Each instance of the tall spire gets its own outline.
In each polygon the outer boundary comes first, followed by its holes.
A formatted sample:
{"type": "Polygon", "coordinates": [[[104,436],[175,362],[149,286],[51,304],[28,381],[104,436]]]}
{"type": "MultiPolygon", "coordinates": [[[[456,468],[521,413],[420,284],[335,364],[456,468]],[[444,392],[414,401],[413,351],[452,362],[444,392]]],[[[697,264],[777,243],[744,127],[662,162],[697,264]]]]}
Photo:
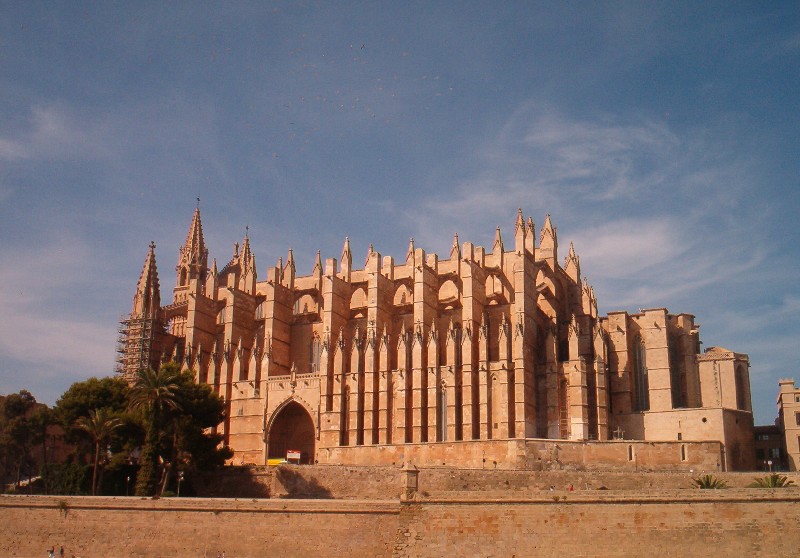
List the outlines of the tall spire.
{"type": "Polygon", "coordinates": [[[248,231],[245,235],[242,245],[240,257],[242,265],[243,271],[248,270],[251,263],[252,256],[252,252],[251,251],[248,231]]]}
{"type": "Polygon", "coordinates": [[[204,240],[199,205],[199,200],[198,205],[195,210],[191,221],[184,245],[179,250],[179,259],[176,267],[177,277],[177,287],[187,286],[192,279],[198,279],[201,283],[205,281],[207,272],[207,265],[208,251],[205,245],[204,240]]]}
{"type": "Polygon", "coordinates": [[[524,219],[522,209],[519,207],[515,227],[514,233],[515,237],[515,251],[519,254],[523,254],[526,249],[525,244],[526,236],[526,232],[524,219]]]}
{"type": "Polygon", "coordinates": [[[496,229],[495,238],[493,244],[492,254],[494,261],[494,265],[502,269],[504,260],[504,246],[502,238],[500,226],[498,225],[496,229]]]}
{"type": "Polygon", "coordinates": [[[573,243],[570,241],[569,252],[565,259],[564,269],[568,276],[570,276],[575,283],[578,283],[580,278],[580,269],[579,258],[576,254],[573,243]]]}
{"type": "Polygon", "coordinates": [[[558,257],[557,250],[558,246],[557,237],[557,229],[552,224],[551,219],[548,213],[540,233],[540,242],[538,259],[542,260],[546,260],[550,262],[552,268],[556,268],[558,257]]]}
{"type": "Polygon", "coordinates": [[[151,319],[156,318],[160,307],[160,289],[155,256],[155,243],[151,242],[149,246],[149,250],[137,286],[133,301],[133,306],[131,316],[134,318],[142,318],[151,319]]]}
{"type": "Polygon", "coordinates": [[[529,216],[525,228],[526,228],[525,243],[526,251],[535,256],[535,225],[533,221],[532,217],[529,216]]]}
{"type": "Polygon", "coordinates": [[[345,281],[350,281],[352,266],[352,253],[351,251],[349,237],[345,237],[342,254],[341,253],[340,269],[342,277],[345,281]]]}

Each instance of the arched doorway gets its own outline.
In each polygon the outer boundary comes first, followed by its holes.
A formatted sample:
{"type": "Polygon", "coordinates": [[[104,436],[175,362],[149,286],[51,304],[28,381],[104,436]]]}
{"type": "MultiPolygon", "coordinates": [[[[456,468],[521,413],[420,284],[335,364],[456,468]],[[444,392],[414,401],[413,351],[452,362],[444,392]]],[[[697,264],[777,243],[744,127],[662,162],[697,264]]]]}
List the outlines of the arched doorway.
{"type": "Polygon", "coordinates": [[[288,450],[296,450],[301,452],[301,463],[313,463],[314,457],[315,429],[313,421],[304,407],[296,401],[292,401],[279,410],[272,422],[268,437],[268,459],[278,458],[285,459],[288,450]]]}

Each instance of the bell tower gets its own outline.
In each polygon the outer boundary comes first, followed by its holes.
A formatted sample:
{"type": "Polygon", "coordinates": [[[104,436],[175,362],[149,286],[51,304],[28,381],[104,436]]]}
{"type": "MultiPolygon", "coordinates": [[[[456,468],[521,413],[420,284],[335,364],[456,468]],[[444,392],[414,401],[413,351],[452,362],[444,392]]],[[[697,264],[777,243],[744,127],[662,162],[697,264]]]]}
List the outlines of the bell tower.
{"type": "Polygon", "coordinates": [[[184,302],[188,292],[200,292],[204,290],[208,272],[208,250],[205,245],[204,241],[198,198],[198,205],[193,215],[192,219],[184,245],[179,250],[179,256],[176,268],[176,285],[174,289],[173,303],[184,302]]]}

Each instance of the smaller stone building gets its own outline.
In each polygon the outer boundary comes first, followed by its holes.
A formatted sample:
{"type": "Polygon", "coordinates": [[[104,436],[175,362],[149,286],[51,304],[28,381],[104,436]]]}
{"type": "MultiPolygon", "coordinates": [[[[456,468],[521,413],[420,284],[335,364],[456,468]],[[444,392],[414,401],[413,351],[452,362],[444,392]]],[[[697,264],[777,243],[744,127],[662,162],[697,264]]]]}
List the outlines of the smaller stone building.
{"type": "Polygon", "coordinates": [[[779,392],[777,401],[778,409],[778,424],[783,434],[783,446],[785,453],[789,471],[797,471],[800,467],[800,389],[796,388],[794,379],[780,379],[779,384],[779,392]]]}
{"type": "Polygon", "coordinates": [[[769,471],[784,471],[788,469],[784,447],[785,446],[783,432],[780,426],[776,424],[774,425],[754,426],[756,468],[760,470],[769,471]]]}

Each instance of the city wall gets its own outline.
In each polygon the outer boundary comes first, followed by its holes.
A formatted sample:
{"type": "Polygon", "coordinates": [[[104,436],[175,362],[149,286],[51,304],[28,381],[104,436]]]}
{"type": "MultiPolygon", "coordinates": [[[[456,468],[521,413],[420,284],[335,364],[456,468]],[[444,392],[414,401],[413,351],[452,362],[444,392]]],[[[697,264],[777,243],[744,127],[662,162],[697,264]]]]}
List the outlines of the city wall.
{"type": "Polygon", "coordinates": [[[542,470],[582,469],[628,471],[685,471],[696,470],[717,471],[724,470],[722,463],[723,445],[714,441],[692,442],[617,440],[601,442],[533,439],[500,439],[492,440],[440,442],[436,443],[410,443],[399,445],[321,447],[316,454],[320,464],[334,464],[399,466],[410,461],[419,466],[442,466],[487,469],[542,470]]]}
{"type": "Polygon", "coordinates": [[[0,553],[5,556],[36,556],[63,545],[66,556],[214,556],[223,551],[230,557],[284,556],[459,557],[571,555],[576,556],[709,556],[794,556],[800,543],[800,490],[727,489],[721,490],[579,491],[543,491],[524,497],[426,497],[419,493],[409,500],[186,499],[162,499],[24,496],[0,496],[0,519],[3,525],[0,553]]]}
{"type": "MultiPolygon", "coordinates": [[[[230,467],[197,480],[195,488],[199,497],[273,498],[362,499],[378,500],[395,498],[399,496],[404,474],[400,467],[354,466],[332,466],[326,465],[304,466],[283,465],[276,467],[259,466],[230,467]]],[[[539,491],[567,490],[571,484],[576,492],[599,490],[622,491],[693,490],[692,480],[709,471],[701,470],[652,473],[639,472],[577,470],[549,471],[438,467],[424,468],[418,468],[419,491],[424,495],[451,497],[456,494],[469,493],[473,496],[525,498],[539,491]]],[[[712,472],[714,477],[724,482],[731,488],[745,488],[757,478],[765,476],[763,472],[712,472]]],[[[784,473],[795,485],[800,486],[800,473],[784,473]]]]}

